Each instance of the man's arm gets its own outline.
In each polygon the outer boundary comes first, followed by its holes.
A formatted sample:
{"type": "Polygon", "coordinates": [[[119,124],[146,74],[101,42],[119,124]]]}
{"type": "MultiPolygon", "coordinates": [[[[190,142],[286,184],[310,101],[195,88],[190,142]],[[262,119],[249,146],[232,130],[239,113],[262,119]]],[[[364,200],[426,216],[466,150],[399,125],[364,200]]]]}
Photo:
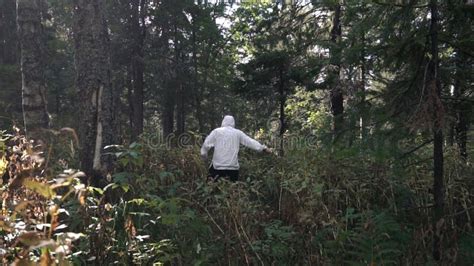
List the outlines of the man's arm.
{"type": "Polygon", "coordinates": [[[240,131],[240,143],[245,146],[249,148],[259,152],[269,150],[266,146],[261,144],[257,141],[254,139],[253,139],[244,133],[240,131]]]}
{"type": "Polygon", "coordinates": [[[201,148],[200,153],[203,160],[206,160],[207,158],[208,153],[211,148],[214,147],[215,141],[215,131],[213,130],[206,138],[201,148]]]}

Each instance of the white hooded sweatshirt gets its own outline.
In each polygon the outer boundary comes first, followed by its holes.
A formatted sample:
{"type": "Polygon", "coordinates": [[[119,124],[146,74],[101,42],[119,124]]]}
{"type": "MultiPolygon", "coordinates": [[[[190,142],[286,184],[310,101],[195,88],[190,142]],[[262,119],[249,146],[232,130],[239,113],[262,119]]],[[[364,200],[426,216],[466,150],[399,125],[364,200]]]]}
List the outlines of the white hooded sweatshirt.
{"type": "Polygon", "coordinates": [[[209,150],[214,147],[212,162],[214,169],[219,170],[239,170],[238,156],[240,145],[241,144],[247,147],[260,152],[266,148],[266,146],[251,138],[241,131],[235,128],[235,119],[231,116],[224,116],[221,127],[215,129],[207,136],[201,149],[201,156],[207,156],[209,150]]]}

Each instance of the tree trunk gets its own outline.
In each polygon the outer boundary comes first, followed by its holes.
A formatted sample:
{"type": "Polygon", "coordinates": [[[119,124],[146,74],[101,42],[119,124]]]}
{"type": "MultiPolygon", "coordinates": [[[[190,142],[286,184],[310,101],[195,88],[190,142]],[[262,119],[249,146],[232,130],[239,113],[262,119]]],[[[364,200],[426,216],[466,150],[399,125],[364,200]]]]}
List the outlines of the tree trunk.
{"type": "Polygon", "coordinates": [[[329,83],[331,87],[330,97],[332,116],[333,114],[333,128],[334,140],[341,133],[343,126],[343,114],[344,110],[343,101],[343,96],[340,81],[340,58],[339,51],[334,51],[340,49],[336,47],[338,45],[341,35],[341,26],[340,22],[341,12],[341,8],[340,4],[336,4],[335,9],[333,20],[333,26],[331,30],[331,40],[334,46],[331,52],[331,58],[332,64],[334,68],[329,75],[329,83]]]}
{"type": "Polygon", "coordinates": [[[456,122],[454,127],[453,134],[455,137],[459,152],[464,161],[467,162],[468,157],[467,148],[467,134],[469,127],[469,120],[470,114],[472,110],[471,104],[465,100],[466,80],[465,72],[466,70],[465,58],[461,51],[457,50],[455,59],[456,61],[456,71],[454,89],[454,97],[456,100],[455,113],[456,111],[456,122]]]}
{"type": "Polygon", "coordinates": [[[76,84],[78,96],[80,117],[79,132],[81,144],[80,156],[81,168],[89,175],[104,175],[111,167],[111,158],[103,155],[103,147],[114,143],[115,126],[114,119],[115,107],[110,78],[109,44],[108,31],[104,14],[105,0],[74,0],[74,21],[73,30],[74,34],[76,78],[76,84]]]}
{"type": "Polygon", "coordinates": [[[367,106],[366,101],[366,86],[367,82],[365,52],[366,41],[365,36],[365,32],[363,32],[361,38],[362,47],[360,59],[361,80],[360,89],[360,101],[359,116],[360,136],[361,140],[365,140],[367,136],[366,122],[368,110],[366,110],[367,106]]]}
{"type": "Polygon", "coordinates": [[[18,34],[20,43],[21,53],[22,85],[22,102],[25,132],[33,135],[38,129],[48,127],[49,123],[49,116],[47,111],[46,94],[46,87],[44,77],[44,63],[43,59],[44,50],[44,46],[42,42],[42,30],[40,4],[38,0],[17,0],[17,12],[18,34]]]}
{"type": "Polygon", "coordinates": [[[133,89],[131,104],[131,109],[132,113],[131,120],[131,137],[132,141],[137,140],[139,135],[143,132],[144,122],[144,66],[143,49],[146,32],[145,22],[146,10],[145,12],[146,4],[146,0],[134,0],[130,2],[132,6],[131,22],[133,31],[131,34],[133,36],[133,46],[131,58],[132,83],[133,89]]]}
{"type": "Polygon", "coordinates": [[[166,83],[165,84],[165,91],[163,97],[163,103],[162,120],[163,136],[166,137],[173,133],[174,131],[174,119],[175,99],[175,95],[173,89],[175,84],[172,79],[171,77],[166,78],[168,79],[166,83]]]}
{"type": "Polygon", "coordinates": [[[280,156],[284,156],[284,134],[286,130],[285,112],[286,98],[285,89],[284,70],[280,68],[279,75],[279,113],[280,117],[279,118],[280,126],[279,131],[280,143],[279,152],[280,156]]]}
{"type": "MultiPolygon", "coordinates": [[[[434,202],[433,221],[434,234],[433,245],[433,258],[436,260],[440,260],[442,256],[441,251],[441,237],[444,225],[441,223],[444,216],[444,162],[443,147],[442,110],[442,103],[435,105],[434,123],[433,130],[434,139],[433,160],[434,167],[433,176],[434,180],[433,185],[434,202]]],[[[429,78],[425,87],[430,88],[430,93],[435,94],[433,98],[440,99],[441,95],[441,90],[440,81],[438,77],[438,11],[437,0],[431,0],[429,6],[431,15],[430,32],[430,50],[431,58],[428,69],[429,78]]]]}
{"type": "Polygon", "coordinates": [[[177,133],[178,134],[182,134],[185,130],[185,95],[183,81],[182,82],[183,74],[182,68],[181,61],[182,63],[181,57],[181,53],[179,45],[178,34],[178,29],[176,25],[174,25],[174,41],[175,63],[175,67],[176,101],[176,109],[177,133]]]}
{"type": "Polygon", "coordinates": [[[181,81],[177,81],[177,83],[178,83],[176,96],[177,96],[176,116],[177,126],[177,134],[181,134],[185,132],[185,116],[186,118],[185,111],[185,98],[184,87],[181,81]]]}
{"type": "MultiPolygon", "coordinates": [[[[174,103],[170,101],[167,101],[164,105],[164,110],[162,116],[162,121],[163,133],[164,137],[166,137],[173,133],[174,129],[174,103]]],[[[170,97],[165,97],[169,99],[174,97],[172,96],[170,97]]]]}
{"type": "Polygon", "coordinates": [[[201,103],[202,101],[201,92],[202,94],[202,87],[200,86],[198,72],[197,48],[196,29],[196,16],[197,15],[193,14],[192,19],[192,34],[191,38],[192,44],[192,51],[193,73],[193,88],[195,107],[195,115],[198,122],[198,132],[204,132],[203,116],[201,103]]]}
{"type": "Polygon", "coordinates": [[[0,64],[5,64],[5,43],[7,32],[6,33],[7,26],[5,25],[7,21],[6,18],[6,14],[4,13],[7,13],[4,2],[0,2],[0,64]]]}
{"type": "Polygon", "coordinates": [[[135,109],[134,111],[135,104],[134,106],[133,84],[132,80],[133,72],[131,68],[131,64],[129,65],[127,69],[126,74],[126,87],[127,91],[128,109],[128,117],[130,125],[130,129],[132,130],[131,134],[132,136],[132,140],[133,142],[133,137],[134,119],[135,109]]]}
{"type": "MultiPolygon", "coordinates": [[[[16,22],[17,24],[16,5],[15,0],[4,0],[0,2],[0,64],[8,64],[12,65],[18,63],[18,36],[16,31],[17,29],[16,22]]],[[[39,12],[39,6],[38,9],[39,12]]]]}
{"type": "MultiPolygon", "coordinates": [[[[165,76],[163,84],[163,88],[164,88],[162,104],[161,120],[163,133],[164,139],[174,132],[174,119],[175,97],[174,88],[175,84],[172,72],[174,72],[172,61],[168,59],[162,58],[162,64],[164,69],[170,69],[165,76]]],[[[162,50],[164,54],[168,54],[170,50],[169,48],[170,30],[169,31],[170,25],[167,24],[163,25],[160,43],[162,50]]]]}
{"type": "Polygon", "coordinates": [[[6,26],[5,25],[5,10],[4,3],[0,2],[0,64],[4,64],[5,54],[5,43],[4,45],[5,39],[5,34],[6,36],[5,30],[6,26]]]}
{"type": "Polygon", "coordinates": [[[467,133],[469,129],[469,113],[473,111],[471,104],[462,99],[459,107],[459,111],[457,113],[456,136],[457,143],[459,151],[461,158],[463,158],[464,162],[468,162],[467,141],[467,133]]]}

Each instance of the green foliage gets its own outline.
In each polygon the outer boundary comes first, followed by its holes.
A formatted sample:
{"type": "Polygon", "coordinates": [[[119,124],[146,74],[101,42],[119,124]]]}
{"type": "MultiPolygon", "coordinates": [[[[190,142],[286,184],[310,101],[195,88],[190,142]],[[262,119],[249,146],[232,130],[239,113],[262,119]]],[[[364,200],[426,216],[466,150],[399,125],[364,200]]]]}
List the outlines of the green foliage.
{"type": "Polygon", "coordinates": [[[295,242],[298,240],[295,237],[296,234],[293,230],[291,226],[283,226],[281,221],[277,220],[273,220],[270,224],[262,224],[265,234],[263,239],[255,241],[253,244],[253,247],[255,251],[259,252],[268,258],[269,262],[273,263],[277,262],[277,265],[286,265],[290,264],[295,258],[294,256],[297,252],[293,249],[298,246],[295,242]]]}
{"type": "Polygon", "coordinates": [[[330,255],[334,261],[344,261],[345,264],[352,265],[370,265],[374,264],[393,265],[398,265],[403,263],[403,254],[406,254],[405,249],[410,240],[408,233],[403,231],[399,223],[392,217],[383,212],[378,214],[368,213],[364,213],[360,214],[354,213],[354,209],[347,209],[345,217],[350,227],[345,230],[338,231],[339,236],[334,241],[328,241],[325,245],[336,247],[336,249],[329,249],[330,255]]]}
{"type": "MultiPolygon", "coordinates": [[[[427,263],[426,256],[430,249],[430,221],[426,218],[429,214],[424,207],[430,203],[430,174],[427,165],[410,164],[413,155],[398,164],[391,164],[392,156],[374,152],[360,153],[361,146],[331,150],[328,144],[322,141],[314,146],[304,146],[287,153],[286,157],[261,156],[243,151],[241,161],[241,181],[233,184],[225,180],[215,183],[205,182],[205,171],[196,149],[169,149],[165,146],[154,146],[144,137],[141,141],[125,146],[108,147],[117,157],[117,171],[111,175],[111,183],[103,189],[85,186],[78,181],[82,174],[67,170],[51,185],[39,179],[23,182],[18,191],[29,192],[28,205],[56,206],[61,214],[40,224],[31,222],[22,212],[26,205],[20,204],[7,211],[2,228],[6,245],[4,260],[12,261],[14,239],[8,239],[8,231],[16,225],[27,224],[27,228],[56,228],[50,236],[51,244],[43,249],[49,250],[51,259],[81,264],[88,263],[108,264],[112,263],[141,265],[154,263],[213,264],[273,264],[277,265],[300,264],[382,264],[386,265],[427,263]],[[64,253],[50,253],[58,247],[65,248],[64,253]]],[[[472,201],[474,187],[460,181],[471,169],[457,162],[454,153],[448,153],[447,168],[449,173],[447,198],[448,224],[466,224],[466,218],[473,214],[468,204],[472,201]]],[[[472,232],[467,227],[452,227],[445,234],[445,252],[458,252],[457,260],[446,258],[447,262],[472,262],[472,232]],[[457,233],[464,236],[455,241],[457,233]]],[[[19,231],[16,236],[28,247],[34,244],[36,234],[29,236],[19,231]]],[[[9,140],[4,139],[6,152],[12,149],[9,140]]],[[[429,146],[415,152],[423,157],[429,146]]],[[[14,186],[15,180],[3,188],[14,186]]]]}
{"type": "Polygon", "coordinates": [[[40,151],[35,150],[34,143],[29,141],[17,132],[12,135],[7,135],[3,132],[0,140],[3,144],[1,159],[3,181],[9,181],[2,184],[1,188],[3,199],[1,207],[2,213],[0,224],[0,236],[3,244],[1,250],[2,263],[14,262],[18,264],[36,261],[44,264],[59,263],[67,263],[73,248],[73,243],[85,237],[82,233],[75,232],[73,226],[67,222],[70,213],[63,207],[71,203],[80,201],[83,206],[82,197],[87,190],[80,183],[79,178],[83,173],[72,171],[65,172],[56,178],[49,178],[44,175],[44,160],[40,151]],[[77,200],[70,195],[78,195],[77,200]]]}

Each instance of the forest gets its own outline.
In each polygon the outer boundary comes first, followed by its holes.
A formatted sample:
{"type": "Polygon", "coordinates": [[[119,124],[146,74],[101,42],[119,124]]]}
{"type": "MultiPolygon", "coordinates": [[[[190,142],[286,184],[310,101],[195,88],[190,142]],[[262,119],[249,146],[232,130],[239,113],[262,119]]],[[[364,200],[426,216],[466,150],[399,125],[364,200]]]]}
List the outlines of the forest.
{"type": "Polygon", "coordinates": [[[2,265],[464,265],[474,265],[474,184],[473,145],[474,0],[29,0],[0,0],[0,257],[2,265]],[[234,151],[234,166],[218,168],[217,159],[234,151]],[[217,138],[225,142],[238,133],[244,146],[218,146],[217,138]],[[238,173],[237,182],[231,175],[212,180],[213,171],[238,173]]]}

